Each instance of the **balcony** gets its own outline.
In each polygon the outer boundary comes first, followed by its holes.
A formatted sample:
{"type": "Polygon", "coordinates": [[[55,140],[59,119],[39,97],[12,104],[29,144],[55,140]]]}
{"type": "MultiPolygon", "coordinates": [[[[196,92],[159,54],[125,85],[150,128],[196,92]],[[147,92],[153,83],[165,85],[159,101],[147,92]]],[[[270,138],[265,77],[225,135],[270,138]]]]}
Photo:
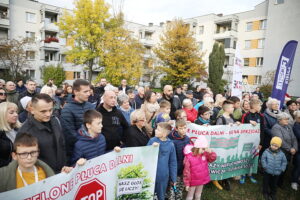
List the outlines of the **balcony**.
{"type": "Polygon", "coordinates": [[[48,38],[46,39],[40,43],[41,47],[43,47],[47,49],[59,50],[61,45],[58,40],[59,39],[55,40],[58,42],[53,41],[52,42],[50,38],[48,38]]]}
{"type": "Polygon", "coordinates": [[[231,54],[235,54],[236,49],[232,48],[225,48],[224,50],[226,55],[231,54]]]}
{"type": "Polygon", "coordinates": [[[148,46],[151,47],[155,45],[153,44],[155,44],[153,40],[149,39],[140,39],[140,41],[144,46],[148,46]]]}
{"type": "Polygon", "coordinates": [[[2,8],[1,6],[0,15],[0,25],[7,27],[10,25],[8,13],[7,8],[4,8],[4,10],[1,9],[2,8]]]}
{"type": "Polygon", "coordinates": [[[235,39],[237,36],[237,31],[231,30],[229,31],[219,32],[215,32],[214,37],[214,39],[221,39],[234,37],[235,39]]]}
{"type": "Polygon", "coordinates": [[[9,0],[1,0],[1,4],[4,5],[10,6],[9,5],[9,0]]]}
{"type": "Polygon", "coordinates": [[[54,32],[59,32],[59,28],[58,27],[55,23],[47,22],[42,22],[41,27],[42,31],[43,30],[54,32]]]}

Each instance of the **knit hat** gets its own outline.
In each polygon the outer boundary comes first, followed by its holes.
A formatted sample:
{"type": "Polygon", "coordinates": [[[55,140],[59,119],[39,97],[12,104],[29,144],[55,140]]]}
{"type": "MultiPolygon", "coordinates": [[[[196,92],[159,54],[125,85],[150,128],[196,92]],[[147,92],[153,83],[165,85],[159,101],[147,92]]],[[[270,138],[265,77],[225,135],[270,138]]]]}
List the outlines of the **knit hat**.
{"type": "Polygon", "coordinates": [[[21,104],[24,110],[25,110],[29,102],[31,101],[32,97],[26,96],[22,98],[21,97],[20,102],[21,104]]]}
{"type": "Polygon", "coordinates": [[[199,136],[194,143],[194,147],[197,148],[208,148],[208,142],[205,136],[199,136]]]}
{"type": "Polygon", "coordinates": [[[270,144],[272,144],[270,145],[275,144],[279,147],[281,147],[282,143],[282,139],[279,137],[276,136],[272,138],[270,144]]]}

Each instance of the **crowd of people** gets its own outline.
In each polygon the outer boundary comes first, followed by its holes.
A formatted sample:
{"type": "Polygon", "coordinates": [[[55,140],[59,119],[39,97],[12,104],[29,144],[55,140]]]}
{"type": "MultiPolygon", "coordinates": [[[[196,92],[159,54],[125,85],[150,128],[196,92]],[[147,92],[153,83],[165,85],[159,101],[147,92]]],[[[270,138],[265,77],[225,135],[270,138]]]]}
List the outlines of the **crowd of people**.
{"type": "MultiPolygon", "coordinates": [[[[210,147],[205,137],[200,137],[192,143],[186,133],[188,123],[194,123],[202,126],[227,125],[249,123],[255,126],[260,123],[260,164],[263,174],[263,195],[265,199],[276,199],[276,193],[277,187],[282,187],[284,181],[289,181],[293,190],[298,190],[300,174],[300,117],[300,98],[293,100],[287,98],[280,110],[280,101],[270,98],[265,100],[263,95],[258,87],[253,93],[244,93],[241,99],[227,94],[215,94],[208,88],[197,87],[194,91],[188,89],[188,85],[177,86],[165,85],[162,92],[155,92],[148,87],[129,87],[126,80],[122,80],[119,88],[109,84],[104,77],[94,85],[85,80],[78,79],[71,85],[64,83],[61,88],[55,86],[52,78],[40,90],[34,80],[27,80],[25,85],[22,80],[16,82],[0,80],[0,192],[6,191],[22,187],[61,172],[69,172],[76,164],[83,165],[86,159],[91,159],[111,151],[121,152],[121,148],[153,145],[159,148],[159,153],[155,186],[156,198],[160,200],[177,198],[182,200],[184,192],[187,199],[200,199],[202,191],[204,185],[210,182],[208,163],[213,162],[217,156],[210,147]],[[292,180],[286,180],[285,176],[287,169],[293,161],[292,180]]],[[[220,190],[231,190],[231,179],[211,181],[220,190]]],[[[243,185],[246,181],[247,176],[254,185],[257,181],[250,173],[236,178],[243,185]]]]}

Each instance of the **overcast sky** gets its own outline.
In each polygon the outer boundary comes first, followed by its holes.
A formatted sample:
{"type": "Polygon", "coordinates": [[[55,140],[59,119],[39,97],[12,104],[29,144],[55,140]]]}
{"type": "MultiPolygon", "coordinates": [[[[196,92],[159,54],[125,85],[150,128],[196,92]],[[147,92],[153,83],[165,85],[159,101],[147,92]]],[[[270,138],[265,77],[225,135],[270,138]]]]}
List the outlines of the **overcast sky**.
{"type": "MultiPolygon", "coordinates": [[[[154,22],[157,26],[160,22],[164,22],[167,20],[171,20],[176,17],[177,18],[182,18],[184,19],[203,15],[213,13],[217,14],[222,13],[225,15],[249,10],[254,9],[254,6],[264,1],[265,0],[105,0],[110,4],[115,6],[112,7],[116,8],[121,7],[118,5],[122,5],[126,20],[144,24],[148,24],[150,22],[154,22]]],[[[73,0],[38,0],[41,2],[62,7],[72,9],[73,7],[73,0]]]]}

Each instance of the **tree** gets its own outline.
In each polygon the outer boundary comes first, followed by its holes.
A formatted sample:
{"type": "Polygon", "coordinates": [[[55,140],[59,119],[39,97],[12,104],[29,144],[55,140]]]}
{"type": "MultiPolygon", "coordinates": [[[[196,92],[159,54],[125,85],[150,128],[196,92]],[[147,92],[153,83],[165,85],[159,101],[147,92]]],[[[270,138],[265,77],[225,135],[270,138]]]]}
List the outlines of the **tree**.
{"type": "Polygon", "coordinates": [[[221,93],[224,92],[224,87],[226,83],[226,81],[224,80],[222,80],[222,78],[224,71],[223,69],[225,58],[224,46],[222,44],[216,43],[215,43],[213,47],[213,49],[209,56],[209,72],[208,85],[215,94],[221,93]]]}
{"type": "Polygon", "coordinates": [[[136,39],[132,38],[129,32],[123,28],[124,22],[123,16],[121,12],[112,16],[109,13],[109,7],[104,0],[76,0],[75,5],[74,14],[65,13],[58,24],[63,33],[66,38],[70,37],[74,40],[76,45],[67,54],[67,58],[68,60],[77,64],[86,64],[89,70],[89,81],[91,81],[92,75],[92,71],[98,66],[102,71],[100,75],[106,77],[112,84],[119,84],[122,79],[127,79],[129,84],[134,84],[138,82],[141,75],[142,63],[142,57],[143,51],[142,47],[136,39]]]}
{"type": "Polygon", "coordinates": [[[67,59],[72,62],[78,64],[84,64],[88,66],[89,72],[89,81],[91,81],[93,68],[95,63],[97,63],[97,59],[102,55],[102,51],[103,43],[103,39],[105,32],[105,28],[109,23],[109,7],[104,0],[74,0],[75,7],[72,14],[65,11],[64,15],[60,19],[58,25],[63,34],[64,38],[71,38],[74,40],[75,44],[71,50],[67,52],[67,59]]]}
{"type": "Polygon", "coordinates": [[[30,67],[28,61],[26,57],[26,47],[28,47],[32,42],[32,40],[26,38],[24,39],[23,39],[2,40],[0,46],[0,61],[3,67],[3,68],[8,70],[8,72],[7,76],[8,80],[16,81],[19,78],[24,78],[25,71],[24,73],[24,68],[28,68],[30,67]]]}
{"type": "Polygon", "coordinates": [[[97,76],[102,76],[106,77],[108,81],[115,85],[119,85],[122,79],[126,79],[129,85],[134,85],[138,83],[142,75],[143,63],[143,59],[144,49],[142,45],[136,39],[131,36],[129,31],[124,29],[123,26],[124,22],[122,13],[111,20],[112,27],[109,27],[104,37],[104,49],[102,57],[100,63],[104,68],[103,72],[97,76]]]}
{"type": "Polygon", "coordinates": [[[53,79],[56,86],[60,86],[63,82],[65,79],[65,73],[63,67],[59,65],[55,66],[54,65],[50,65],[42,68],[42,75],[44,84],[45,84],[50,80],[48,79],[53,79]]]}
{"type": "Polygon", "coordinates": [[[181,20],[176,20],[166,25],[166,29],[163,34],[160,38],[160,46],[154,49],[154,51],[157,56],[161,61],[163,65],[158,68],[167,74],[163,79],[164,82],[173,85],[180,85],[186,83],[190,83],[191,78],[200,77],[200,79],[206,78],[207,74],[205,70],[205,65],[202,59],[203,55],[199,50],[199,46],[197,45],[196,41],[192,36],[189,26],[181,20]]]}

